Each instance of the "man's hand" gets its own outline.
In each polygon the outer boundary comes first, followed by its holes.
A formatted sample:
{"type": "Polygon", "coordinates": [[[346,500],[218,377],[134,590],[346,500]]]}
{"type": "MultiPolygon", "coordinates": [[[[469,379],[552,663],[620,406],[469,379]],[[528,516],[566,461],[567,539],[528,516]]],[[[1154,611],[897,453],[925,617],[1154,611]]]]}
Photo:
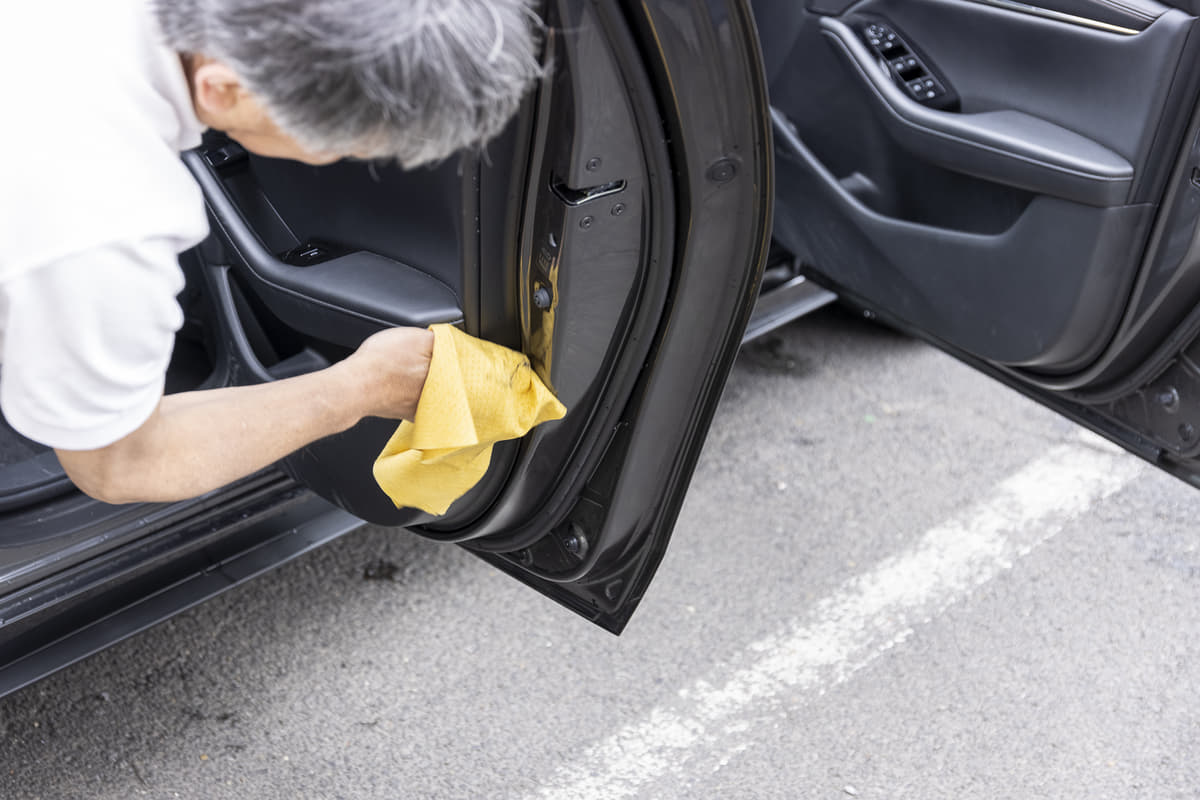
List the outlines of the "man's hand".
{"type": "Polygon", "coordinates": [[[423,329],[395,328],[373,335],[350,358],[321,371],[271,383],[168,395],[140,428],[105,448],[82,451],[55,451],[68,475],[84,493],[106,502],[171,501],[197,496],[252,473],[314,441],[345,430],[367,416],[412,420],[432,358],[433,334],[423,329]]]}
{"type": "Polygon", "coordinates": [[[411,328],[392,328],[369,337],[350,358],[335,367],[351,371],[358,390],[361,416],[377,416],[387,418],[413,420],[432,356],[434,336],[430,330],[411,328]]]}

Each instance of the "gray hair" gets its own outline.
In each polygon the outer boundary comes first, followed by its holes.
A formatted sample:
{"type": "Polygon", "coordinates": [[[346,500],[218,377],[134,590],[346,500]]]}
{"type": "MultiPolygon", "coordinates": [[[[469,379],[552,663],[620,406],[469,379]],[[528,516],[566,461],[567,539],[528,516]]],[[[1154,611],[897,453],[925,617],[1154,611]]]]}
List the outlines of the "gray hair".
{"type": "Polygon", "coordinates": [[[441,160],[465,146],[480,146],[499,133],[518,107],[524,93],[542,73],[538,60],[540,25],[527,0],[151,0],[167,45],[182,53],[202,54],[228,64],[283,130],[313,153],[362,153],[371,157],[394,158],[407,166],[441,160]]]}

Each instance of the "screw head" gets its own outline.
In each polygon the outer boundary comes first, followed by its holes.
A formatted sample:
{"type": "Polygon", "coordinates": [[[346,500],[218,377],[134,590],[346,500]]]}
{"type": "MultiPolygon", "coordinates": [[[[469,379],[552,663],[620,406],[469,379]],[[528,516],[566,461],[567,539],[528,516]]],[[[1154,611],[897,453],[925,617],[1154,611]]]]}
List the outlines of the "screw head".
{"type": "Polygon", "coordinates": [[[1155,399],[1160,406],[1168,413],[1173,413],[1177,412],[1180,406],[1180,397],[1177,389],[1173,386],[1169,386],[1156,394],[1155,399]]]}
{"type": "Polygon", "coordinates": [[[626,208],[623,203],[615,203],[611,209],[612,216],[619,216],[623,214],[626,208]]]}
{"type": "Polygon", "coordinates": [[[542,287],[537,288],[533,295],[533,300],[534,304],[538,309],[543,310],[549,309],[552,303],[552,295],[548,288],[542,287]]]}
{"type": "Polygon", "coordinates": [[[563,549],[572,556],[582,559],[587,555],[589,545],[588,540],[583,530],[576,523],[570,523],[565,529],[559,532],[559,542],[563,549]]]}
{"type": "Polygon", "coordinates": [[[586,162],[585,167],[588,171],[593,172],[599,169],[602,163],[601,159],[598,157],[592,157],[586,162]]]}
{"type": "Polygon", "coordinates": [[[585,216],[580,219],[579,224],[579,228],[586,230],[591,228],[594,223],[594,218],[591,216],[585,216]]]}
{"type": "Polygon", "coordinates": [[[722,158],[712,163],[706,173],[709,180],[718,183],[727,183],[735,177],[737,172],[737,164],[734,160],[727,158],[722,158]]]}

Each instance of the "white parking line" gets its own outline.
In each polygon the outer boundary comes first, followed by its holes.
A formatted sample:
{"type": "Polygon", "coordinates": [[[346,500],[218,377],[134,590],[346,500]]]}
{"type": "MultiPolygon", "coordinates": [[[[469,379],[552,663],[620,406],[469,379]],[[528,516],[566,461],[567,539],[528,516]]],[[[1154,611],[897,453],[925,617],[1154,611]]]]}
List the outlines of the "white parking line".
{"type": "Polygon", "coordinates": [[[821,693],[847,679],[912,634],[912,626],[928,621],[1056,534],[1064,525],[1121,488],[1142,471],[1141,463],[1089,434],[1083,443],[1057,446],[999,484],[988,499],[964,515],[927,531],[911,551],[886,559],[869,572],[850,580],[782,631],[750,644],[749,664],[728,675],[697,681],[679,692],[680,700],[652,709],[643,719],[628,725],[572,760],[572,767],[560,769],[534,797],[561,800],[608,800],[633,796],[659,778],[719,769],[734,755],[751,746],[746,725],[733,717],[768,713],[785,702],[792,708],[802,696],[821,693]],[[702,747],[710,757],[703,762],[695,756],[702,747]]]}

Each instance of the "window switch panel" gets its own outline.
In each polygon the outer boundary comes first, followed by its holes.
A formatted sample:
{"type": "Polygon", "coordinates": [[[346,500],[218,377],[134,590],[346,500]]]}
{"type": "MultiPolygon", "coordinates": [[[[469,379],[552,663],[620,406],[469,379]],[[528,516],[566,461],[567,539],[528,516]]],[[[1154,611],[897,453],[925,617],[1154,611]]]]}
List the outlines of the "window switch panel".
{"type": "Polygon", "coordinates": [[[872,49],[900,87],[917,102],[943,110],[958,110],[958,98],[944,78],[933,69],[931,62],[888,21],[872,18],[859,21],[857,28],[865,43],[872,49]]]}

